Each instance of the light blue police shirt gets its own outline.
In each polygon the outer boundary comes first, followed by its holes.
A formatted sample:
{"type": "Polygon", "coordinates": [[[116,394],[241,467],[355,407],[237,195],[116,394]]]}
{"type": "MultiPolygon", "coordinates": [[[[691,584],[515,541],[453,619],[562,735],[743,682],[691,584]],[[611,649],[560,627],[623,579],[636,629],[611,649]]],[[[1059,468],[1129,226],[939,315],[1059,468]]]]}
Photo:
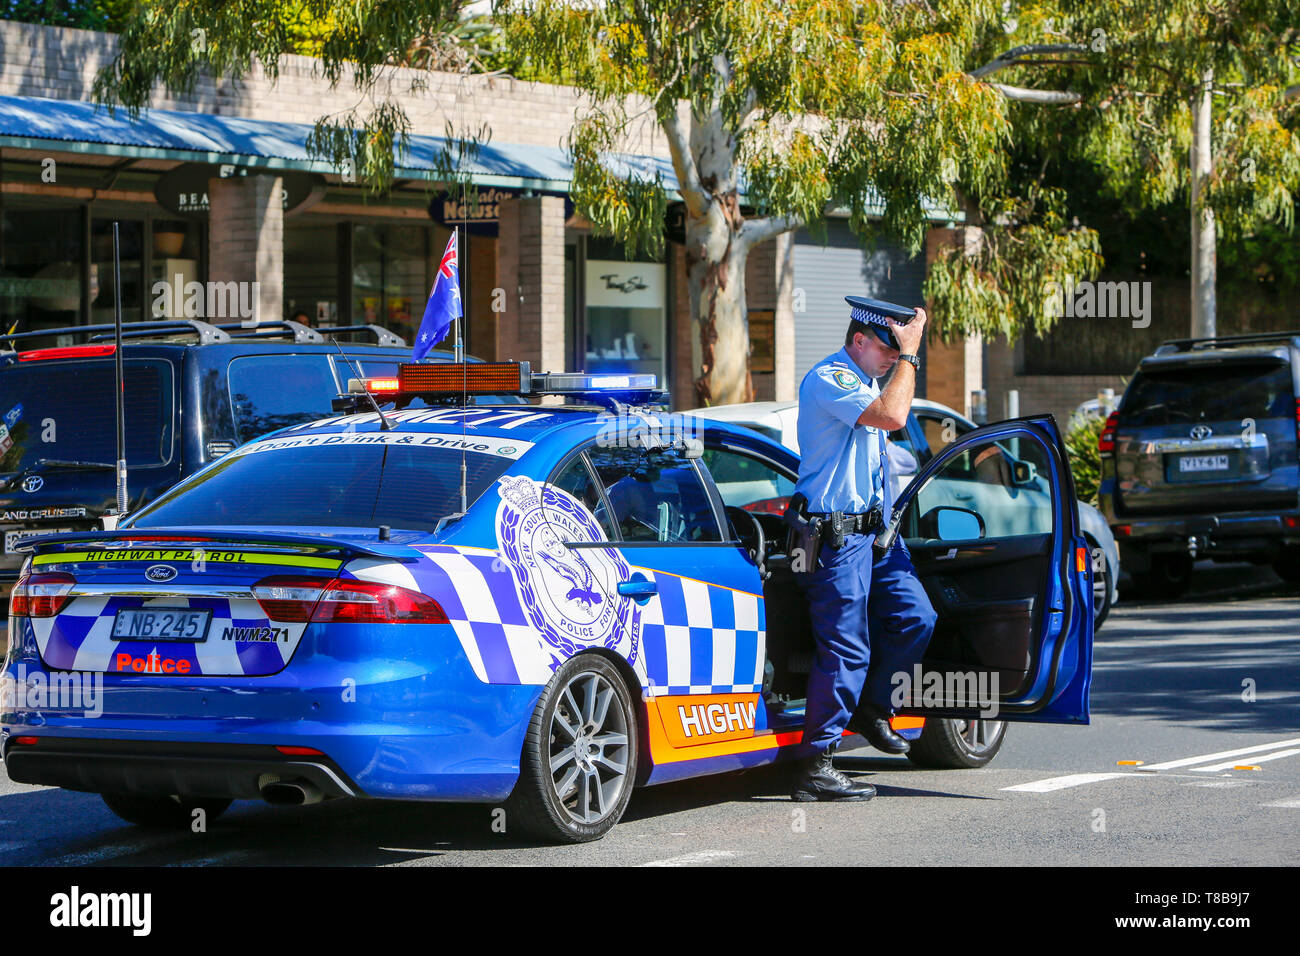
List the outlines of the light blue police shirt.
{"type": "Polygon", "coordinates": [[[861,414],[881,393],[876,381],[865,377],[844,348],[813,366],[800,384],[797,430],[801,459],[796,491],[806,495],[808,512],[825,513],[836,511],[861,514],[879,503],[887,521],[892,501],[885,449],[886,433],[881,429],[856,424],[861,414]]]}

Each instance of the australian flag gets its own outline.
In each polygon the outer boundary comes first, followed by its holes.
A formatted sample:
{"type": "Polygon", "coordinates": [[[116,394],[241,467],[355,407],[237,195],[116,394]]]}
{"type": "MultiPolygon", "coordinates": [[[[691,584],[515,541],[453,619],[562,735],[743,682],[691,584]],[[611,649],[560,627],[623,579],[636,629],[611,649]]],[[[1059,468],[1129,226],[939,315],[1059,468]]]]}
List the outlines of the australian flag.
{"type": "Polygon", "coordinates": [[[453,230],[439,265],[413,350],[413,361],[421,361],[430,350],[445,338],[455,318],[463,316],[462,304],[458,276],[457,232],[453,230]]]}

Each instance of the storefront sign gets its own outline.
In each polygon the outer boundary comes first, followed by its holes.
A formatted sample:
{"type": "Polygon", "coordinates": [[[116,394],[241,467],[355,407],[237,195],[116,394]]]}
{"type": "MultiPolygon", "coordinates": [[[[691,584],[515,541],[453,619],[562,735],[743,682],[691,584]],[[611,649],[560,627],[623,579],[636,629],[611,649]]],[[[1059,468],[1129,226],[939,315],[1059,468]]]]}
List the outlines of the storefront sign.
{"type": "Polygon", "coordinates": [[[661,263],[631,262],[620,260],[599,260],[587,259],[586,264],[585,298],[587,307],[609,307],[635,309],[664,309],[666,302],[666,266],[661,263]]]}
{"type": "MultiPolygon", "coordinates": [[[[231,178],[262,174],[269,175],[270,171],[237,166],[232,164],[217,164],[187,163],[176,167],[160,177],[155,187],[155,196],[159,203],[172,212],[185,216],[206,217],[209,211],[208,182],[216,178],[231,178]]],[[[285,214],[307,208],[323,195],[325,183],[323,177],[309,172],[282,170],[272,173],[282,177],[282,203],[285,214]]]]}
{"type": "MultiPolygon", "coordinates": [[[[500,206],[505,201],[522,197],[524,193],[518,190],[489,187],[469,187],[463,193],[459,190],[442,191],[434,195],[428,207],[429,216],[434,222],[447,227],[461,227],[473,235],[494,237],[498,235],[500,206]]],[[[565,196],[565,215],[566,221],[573,213],[573,203],[565,196]]]]}

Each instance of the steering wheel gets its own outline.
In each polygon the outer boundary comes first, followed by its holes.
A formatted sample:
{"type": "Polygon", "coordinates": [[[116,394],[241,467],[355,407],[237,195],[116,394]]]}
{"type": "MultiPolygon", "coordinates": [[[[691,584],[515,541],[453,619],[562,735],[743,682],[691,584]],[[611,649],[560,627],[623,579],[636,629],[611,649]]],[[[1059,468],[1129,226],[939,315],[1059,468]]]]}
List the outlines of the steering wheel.
{"type": "Polygon", "coordinates": [[[746,550],[759,572],[761,580],[766,581],[771,573],[765,565],[766,549],[766,536],[761,524],[753,514],[738,506],[726,506],[725,511],[730,523],[742,545],[746,550]]]}

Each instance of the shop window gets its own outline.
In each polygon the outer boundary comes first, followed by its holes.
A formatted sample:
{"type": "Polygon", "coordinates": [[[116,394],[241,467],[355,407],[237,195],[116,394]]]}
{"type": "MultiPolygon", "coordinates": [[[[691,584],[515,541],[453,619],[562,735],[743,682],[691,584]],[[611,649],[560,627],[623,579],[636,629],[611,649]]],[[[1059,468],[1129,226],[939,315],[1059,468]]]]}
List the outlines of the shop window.
{"type": "MultiPolygon", "coordinates": [[[[146,319],[185,318],[185,289],[188,283],[202,281],[200,273],[200,247],[206,223],[178,220],[154,220],[151,225],[152,258],[150,267],[149,300],[146,319]]],[[[224,318],[234,319],[240,316],[232,315],[224,318]]]]}
{"type": "MultiPolygon", "coordinates": [[[[113,218],[95,218],[91,220],[90,323],[110,323],[114,321],[114,295],[113,218]]],[[[121,300],[123,321],[140,321],[143,317],[144,288],[143,283],[145,222],[119,218],[120,273],[122,288],[121,300]]]]}
{"type": "MultiPolygon", "coordinates": [[[[0,316],[5,330],[26,331],[77,324],[80,313],[83,284],[82,263],[83,236],[82,211],[78,208],[45,208],[37,209],[7,208],[0,217],[0,316]]],[[[92,299],[97,292],[92,286],[92,299]]]]}
{"type": "Polygon", "coordinates": [[[313,327],[339,325],[339,235],[335,225],[297,220],[286,220],[283,240],[284,258],[283,265],[284,283],[283,302],[285,318],[294,319],[313,327]]]}
{"type": "MultiPolygon", "coordinates": [[[[427,268],[429,253],[430,229],[424,226],[406,225],[354,225],[353,232],[352,316],[355,322],[381,325],[410,342],[414,340],[430,290],[427,268]]],[[[443,246],[449,232],[440,229],[443,246]]]]}
{"type": "Polygon", "coordinates": [[[654,373],[664,380],[667,339],[667,266],[661,262],[627,260],[607,241],[588,238],[584,274],[585,331],[582,349],[583,367],[590,372],[620,371],[654,373]]]}

